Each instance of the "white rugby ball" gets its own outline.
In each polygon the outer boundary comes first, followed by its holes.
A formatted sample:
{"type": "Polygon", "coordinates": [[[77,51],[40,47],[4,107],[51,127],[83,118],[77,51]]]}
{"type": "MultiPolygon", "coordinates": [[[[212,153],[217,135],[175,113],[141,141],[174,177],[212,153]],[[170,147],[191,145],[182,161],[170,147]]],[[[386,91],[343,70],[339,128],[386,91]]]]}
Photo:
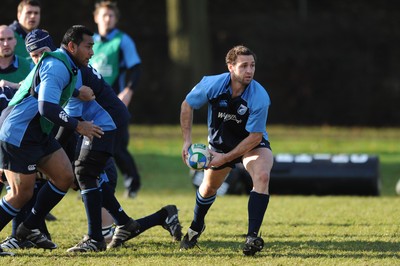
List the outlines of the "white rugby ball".
{"type": "Polygon", "coordinates": [[[188,155],[186,159],[186,163],[188,167],[194,170],[201,170],[207,168],[211,160],[211,154],[210,154],[206,145],[199,143],[195,143],[190,146],[188,150],[188,155]]]}

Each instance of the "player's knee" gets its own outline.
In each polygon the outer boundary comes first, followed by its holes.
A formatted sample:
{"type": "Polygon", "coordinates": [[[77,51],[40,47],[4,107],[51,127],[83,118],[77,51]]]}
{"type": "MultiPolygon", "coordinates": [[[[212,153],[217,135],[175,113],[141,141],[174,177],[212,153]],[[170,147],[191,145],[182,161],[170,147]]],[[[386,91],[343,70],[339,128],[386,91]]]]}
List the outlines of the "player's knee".
{"type": "Polygon", "coordinates": [[[67,191],[71,186],[73,183],[75,177],[72,171],[62,173],[59,177],[58,175],[57,178],[49,178],[50,181],[59,189],[63,191],[67,191]]]}
{"type": "Polygon", "coordinates": [[[84,190],[98,187],[98,178],[103,169],[103,165],[95,164],[91,164],[87,162],[79,160],[78,160],[76,161],[75,162],[75,175],[81,190],[84,190]]]}
{"type": "Polygon", "coordinates": [[[75,174],[79,181],[79,177],[84,176],[88,176],[96,178],[99,176],[103,169],[103,167],[95,164],[91,164],[84,161],[79,160],[75,161],[75,174]]]}
{"type": "Polygon", "coordinates": [[[99,182],[98,182],[97,178],[95,178],[87,176],[80,176],[77,180],[81,191],[87,190],[90,189],[96,188],[99,186],[99,182]]]}
{"type": "Polygon", "coordinates": [[[204,197],[206,198],[212,196],[216,194],[218,189],[219,189],[219,186],[213,186],[212,184],[206,183],[202,183],[199,188],[200,194],[204,197]]]}
{"type": "Polygon", "coordinates": [[[270,172],[266,171],[262,171],[253,176],[252,178],[253,180],[253,186],[256,188],[260,188],[258,189],[264,190],[268,187],[270,178],[270,172]]]}
{"type": "Polygon", "coordinates": [[[74,174],[72,171],[66,174],[64,179],[66,184],[67,182],[70,186],[72,184],[75,178],[74,174]]]}

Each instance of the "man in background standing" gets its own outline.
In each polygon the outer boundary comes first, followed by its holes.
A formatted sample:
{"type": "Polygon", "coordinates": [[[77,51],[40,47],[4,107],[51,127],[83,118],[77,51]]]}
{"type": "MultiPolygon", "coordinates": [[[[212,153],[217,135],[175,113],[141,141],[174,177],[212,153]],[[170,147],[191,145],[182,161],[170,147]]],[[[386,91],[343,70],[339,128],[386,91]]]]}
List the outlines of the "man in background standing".
{"type": "MultiPolygon", "coordinates": [[[[115,2],[107,1],[101,1],[95,5],[94,20],[98,27],[98,33],[93,36],[95,43],[93,48],[94,54],[90,62],[93,66],[113,88],[116,93],[123,103],[128,107],[130,103],[139,79],[141,60],[137,52],[134,41],[125,33],[116,28],[120,12],[115,2]]],[[[124,177],[124,184],[126,191],[125,195],[130,198],[134,198],[139,190],[141,185],[140,177],[133,156],[128,152],[129,134],[129,127],[117,128],[117,143],[115,143],[115,160],[117,165],[124,177]]]]}
{"type": "Polygon", "coordinates": [[[14,32],[17,40],[17,45],[15,49],[15,54],[20,55],[18,56],[24,57],[31,62],[31,59],[26,49],[25,44],[25,38],[27,34],[38,27],[40,23],[41,13],[41,6],[39,0],[22,0],[19,4],[17,10],[17,19],[10,26],[14,32]]]}

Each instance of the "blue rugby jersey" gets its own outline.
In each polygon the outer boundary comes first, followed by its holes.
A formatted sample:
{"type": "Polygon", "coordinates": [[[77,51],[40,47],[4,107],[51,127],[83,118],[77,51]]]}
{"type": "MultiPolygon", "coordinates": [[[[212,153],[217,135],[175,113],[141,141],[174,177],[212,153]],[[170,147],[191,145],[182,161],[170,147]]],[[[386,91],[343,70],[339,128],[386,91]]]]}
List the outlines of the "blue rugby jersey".
{"type": "Polygon", "coordinates": [[[209,129],[208,136],[208,140],[211,145],[217,149],[227,152],[234,148],[245,138],[251,133],[262,132],[264,139],[268,140],[268,135],[266,131],[266,126],[268,113],[268,109],[271,103],[267,91],[257,81],[252,80],[240,97],[232,98],[232,90],[230,86],[230,73],[223,73],[223,74],[211,76],[205,76],[189,93],[185,99],[192,108],[198,109],[208,102],[208,125],[209,129]]]}
{"type": "Polygon", "coordinates": [[[113,90],[104,80],[96,70],[89,66],[87,67],[82,67],[78,73],[77,88],[79,88],[83,85],[90,87],[93,91],[97,99],[87,102],[83,102],[76,98],[71,98],[65,109],[68,114],[73,117],[81,117],[87,121],[94,121],[94,124],[99,126],[105,131],[113,130],[117,127],[128,123],[130,116],[128,110],[124,104],[122,103],[113,90]]]}
{"type": "MultiPolygon", "coordinates": [[[[70,82],[70,74],[63,62],[51,56],[44,58],[44,59],[39,70],[40,82],[34,89],[37,94],[37,98],[31,95],[25,98],[19,103],[13,107],[12,111],[5,117],[1,116],[0,140],[4,141],[19,147],[22,141],[31,142],[36,142],[41,140],[47,136],[42,132],[39,120],[40,116],[38,109],[38,102],[43,101],[58,104],[63,90],[70,82]],[[26,134],[29,127],[29,134],[26,134]]],[[[73,67],[76,67],[71,59],[68,55],[67,57],[73,67]]]]}

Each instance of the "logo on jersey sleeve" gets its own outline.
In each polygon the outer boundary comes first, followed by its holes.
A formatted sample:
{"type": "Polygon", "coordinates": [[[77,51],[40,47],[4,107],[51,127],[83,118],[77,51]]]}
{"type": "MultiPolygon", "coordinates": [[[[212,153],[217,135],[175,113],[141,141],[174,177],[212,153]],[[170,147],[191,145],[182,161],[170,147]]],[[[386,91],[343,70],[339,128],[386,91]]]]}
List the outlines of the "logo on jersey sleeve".
{"type": "Polygon", "coordinates": [[[62,120],[67,123],[68,121],[68,117],[69,117],[67,113],[65,111],[61,111],[59,114],[59,118],[62,120]]]}
{"type": "Polygon", "coordinates": [[[89,66],[91,69],[93,74],[97,76],[98,79],[101,79],[101,74],[97,72],[97,70],[91,66],[89,66]]]}

